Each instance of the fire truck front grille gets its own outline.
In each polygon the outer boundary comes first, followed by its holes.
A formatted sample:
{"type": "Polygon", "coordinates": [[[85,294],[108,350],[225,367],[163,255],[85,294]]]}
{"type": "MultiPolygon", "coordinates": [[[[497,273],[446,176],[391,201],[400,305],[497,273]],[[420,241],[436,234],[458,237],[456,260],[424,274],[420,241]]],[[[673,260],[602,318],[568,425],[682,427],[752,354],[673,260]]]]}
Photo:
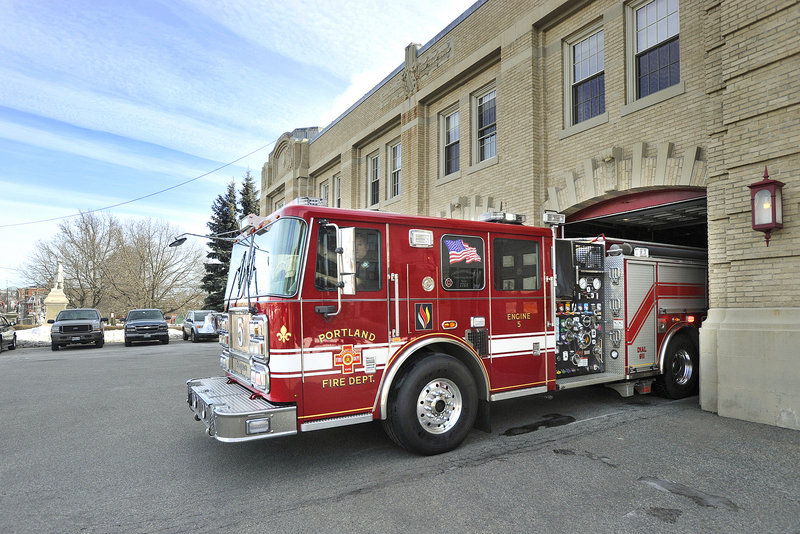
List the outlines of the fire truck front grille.
{"type": "Polygon", "coordinates": [[[465,340],[470,343],[479,356],[484,356],[488,355],[488,329],[471,329],[465,332],[465,340]]]}

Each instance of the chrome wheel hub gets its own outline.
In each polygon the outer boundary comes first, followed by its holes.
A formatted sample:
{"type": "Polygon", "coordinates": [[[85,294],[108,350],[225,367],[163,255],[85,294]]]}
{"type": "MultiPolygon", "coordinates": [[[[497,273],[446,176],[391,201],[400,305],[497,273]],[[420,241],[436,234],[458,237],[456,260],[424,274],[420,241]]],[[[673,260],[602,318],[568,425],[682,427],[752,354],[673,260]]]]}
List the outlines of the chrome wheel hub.
{"type": "Polygon", "coordinates": [[[685,385],[691,380],[693,373],[693,364],[691,356],[686,350],[678,350],[675,355],[672,362],[672,372],[673,380],[676,384],[685,385]]]}
{"type": "Polygon", "coordinates": [[[440,378],[431,381],[423,387],[418,398],[417,407],[418,420],[423,429],[432,434],[439,434],[447,432],[455,426],[461,416],[463,403],[461,393],[455,383],[447,379],[440,378]]]}

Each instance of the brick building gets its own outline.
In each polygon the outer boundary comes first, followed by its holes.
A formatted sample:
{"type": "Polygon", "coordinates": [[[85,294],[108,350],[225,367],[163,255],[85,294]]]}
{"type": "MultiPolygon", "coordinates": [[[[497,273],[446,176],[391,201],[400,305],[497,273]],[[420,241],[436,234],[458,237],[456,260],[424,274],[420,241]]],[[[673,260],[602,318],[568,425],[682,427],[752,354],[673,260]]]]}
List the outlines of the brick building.
{"type": "Polygon", "coordinates": [[[711,310],[701,330],[701,407],[721,414],[800,430],[800,307],[800,285],[795,280],[800,261],[800,81],[800,1],[755,3],[744,0],[595,0],[480,0],[425,45],[408,45],[405,62],[328,127],[296,129],[281,136],[263,168],[261,210],[266,214],[298,196],[322,196],[330,205],[469,219],[491,208],[526,214],[530,224],[537,224],[546,208],[567,214],[566,236],[607,234],[632,239],[673,242],[708,248],[711,310]],[[762,234],[751,229],[750,184],[760,179],[766,166],[772,179],[783,181],[783,228],[774,232],[768,248],[762,234]]]}

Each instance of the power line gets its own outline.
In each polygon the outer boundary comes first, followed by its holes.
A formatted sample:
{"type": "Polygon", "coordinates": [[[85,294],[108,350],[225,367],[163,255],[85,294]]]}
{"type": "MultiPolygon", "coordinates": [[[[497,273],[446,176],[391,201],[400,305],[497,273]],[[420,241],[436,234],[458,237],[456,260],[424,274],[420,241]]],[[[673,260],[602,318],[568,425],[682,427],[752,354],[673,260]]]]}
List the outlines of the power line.
{"type": "Polygon", "coordinates": [[[49,222],[67,219],[80,216],[83,213],[92,213],[107,210],[135,202],[175,189],[217,172],[242,160],[270,146],[272,142],[265,145],[218,167],[193,178],[161,190],[157,191],[129,200],[108,206],[94,209],[75,214],[45,219],[0,225],[0,228],[5,228],[36,224],[45,222],[49,222]]]}

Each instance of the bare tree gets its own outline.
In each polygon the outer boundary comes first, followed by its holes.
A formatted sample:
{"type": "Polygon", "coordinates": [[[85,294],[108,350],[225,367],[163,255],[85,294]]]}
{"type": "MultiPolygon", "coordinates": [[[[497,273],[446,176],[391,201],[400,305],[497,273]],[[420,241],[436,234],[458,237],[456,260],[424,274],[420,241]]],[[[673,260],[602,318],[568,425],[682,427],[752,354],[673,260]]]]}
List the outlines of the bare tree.
{"type": "Polygon", "coordinates": [[[74,307],[99,307],[107,298],[107,280],[109,263],[121,241],[121,228],[119,222],[112,215],[82,212],[79,217],[59,222],[59,233],[51,241],[38,241],[33,254],[25,269],[27,281],[33,285],[40,287],[52,286],[55,278],[58,259],[62,260],[64,272],[64,289],[70,305],[74,307]]]}
{"type": "Polygon", "coordinates": [[[203,252],[196,246],[169,248],[168,244],[178,232],[163,220],[144,219],[129,223],[123,232],[123,244],[115,254],[112,264],[114,272],[110,279],[112,292],[119,306],[126,309],[135,308],[161,308],[166,314],[184,309],[188,306],[195,307],[205,294],[200,286],[203,252]]]}

